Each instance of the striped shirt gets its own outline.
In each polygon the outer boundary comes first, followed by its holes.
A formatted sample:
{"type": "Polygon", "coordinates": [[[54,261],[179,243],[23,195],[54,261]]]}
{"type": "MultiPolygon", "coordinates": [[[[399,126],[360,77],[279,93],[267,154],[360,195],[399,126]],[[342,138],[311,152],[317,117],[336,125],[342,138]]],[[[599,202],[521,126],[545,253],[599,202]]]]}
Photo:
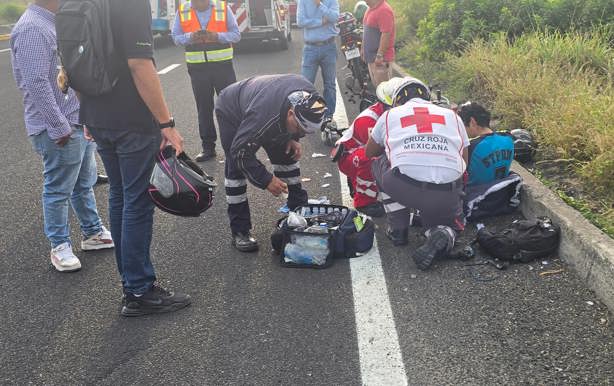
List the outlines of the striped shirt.
{"type": "Polygon", "coordinates": [[[47,9],[31,4],[13,28],[10,39],[11,59],[14,77],[18,87],[23,93],[24,119],[28,136],[36,135],[46,130],[51,139],[56,140],[72,132],[71,124],[78,124],[79,103],[73,90],[69,90],[68,94],[63,94],[56,84],[59,65],[57,50],[55,26],[55,15],[47,9]]]}

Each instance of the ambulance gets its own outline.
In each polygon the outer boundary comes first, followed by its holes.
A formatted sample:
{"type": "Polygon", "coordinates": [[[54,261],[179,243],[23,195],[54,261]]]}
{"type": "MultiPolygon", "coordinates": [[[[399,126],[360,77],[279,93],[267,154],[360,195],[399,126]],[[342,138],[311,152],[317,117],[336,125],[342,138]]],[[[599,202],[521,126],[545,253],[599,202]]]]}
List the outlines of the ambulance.
{"type": "MultiPolygon", "coordinates": [[[[241,43],[247,45],[253,42],[275,43],[282,49],[288,49],[288,43],[292,40],[291,31],[291,23],[288,3],[284,0],[226,0],[234,13],[241,33],[241,43]]],[[[164,35],[170,34],[179,4],[187,0],[150,0],[152,16],[152,32],[164,35]]]]}

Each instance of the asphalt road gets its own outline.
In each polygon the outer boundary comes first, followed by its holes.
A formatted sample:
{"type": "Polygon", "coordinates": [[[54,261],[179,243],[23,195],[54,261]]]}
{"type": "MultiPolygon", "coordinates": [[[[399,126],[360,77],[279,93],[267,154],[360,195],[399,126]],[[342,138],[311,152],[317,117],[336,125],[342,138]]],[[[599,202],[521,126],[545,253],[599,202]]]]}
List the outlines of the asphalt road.
{"type": "MultiPolygon", "coordinates": [[[[268,239],[283,201],[253,187],[248,189],[255,234],[263,246],[258,254],[240,254],[231,247],[223,188],[218,188],[214,206],[199,219],[184,219],[156,212],[152,255],[161,283],[193,295],[192,307],[172,314],[125,320],[119,316],[121,290],[112,252],[75,252],[82,259],[83,269],[75,274],[58,274],[49,263],[49,246],[42,232],[41,191],[42,167],[25,134],[20,93],[15,88],[5,41],[0,43],[0,128],[5,146],[0,154],[2,197],[0,201],[0,288],[2,308],[0,323],[0,384],[27,384],[64,385],[89,384],[328,385],[393,384],[364,364],[368,357],[385,367],[398,352],[403,376],[399,383],[415,385],[572,384],[614,384],[614,330],[611,315],[563,264],[557,259],[514,266],[502,273],[491,267],[470,268],[457,261],[438,262],[428,273],[418,271],[408,256],[421,241],[418,230],[412,231],[410,247],[394,248],[382,234],[383,223],[378,220],[378,249],[385,286],[386,302],[374,304],[373,315],[385,316],[388,303],[392,312],[384,332],[370,326],[371,318],[357,320],[358,304],[369,301],[368,281],[359,301],[355,301],[356,282],[350,261],[337,261],[330,269],[319,271],[281,268],[269,254],[268,239]],[[374,336],[386,333],[394,344],[377,353],[370,348],[378,342],[356,333],[370,329],[374,336]],[[539,273],[562,267],[563,273],[543,276],[539,273]]],[[[186,69],[183,65],[161,76],[167,100],[187,143],[187,151],[194,155],[199,149],[196,112],[186,69]]],[[[238,79],[258,74],[300,72],[301,42],[298,30],[288,52],[253,46],[237,55],[235,62],[238,79]]],[[[325,153],[329,150],[316,135],[304,141],[303,176],[312,179],[305,184],[312,197],[325,195],[338,204],[342,198],[337,170],[327,158],[311,158],[312,152],[325,153]],[[334,177],[322,178],[327,171],[334,177]]],[[[158,45],[156,59],[159,70],[182,62],[182,51],[167,43],[158,45]]],[[[223,184],[223,155],[204,164],[205,170],[223,184]]],[[[99,210],[106,224],[108,187],[96,187],[99,210]]],[[[344,97],[350,120],[358,108],[344,97]]],[[[506,224],[511,216],[485,223],[491,226],[506,224]]],[[[79,240],[78,224],[72,219],[73,240],[79,240]]],[[[461,241],[471,239],[472,225],[461,241]]],[[[340,56],[339,84],[344,75],[340,56]]]]}

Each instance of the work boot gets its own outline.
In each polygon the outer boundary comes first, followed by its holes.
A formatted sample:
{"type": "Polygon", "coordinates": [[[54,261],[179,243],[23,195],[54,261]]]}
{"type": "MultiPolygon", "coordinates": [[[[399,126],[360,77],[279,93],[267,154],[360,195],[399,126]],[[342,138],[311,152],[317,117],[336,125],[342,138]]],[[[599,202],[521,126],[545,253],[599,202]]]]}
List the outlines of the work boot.
{"type": "Polygon", "coordinates": [[[356,207],[356,211],[357,210],[371,217],[381,217],[385,215],[385,211],[382,203],[378,202],[376,202],[360,207],[356,207]]]}
{"type": "Polygon", "coordinates": [[[258,243],[256,239],[251,236],[250,232],[243,233],[237,232],[238,233],[233,233],[232,238],[232,245],[238,250],[242,252],[253,252],[258,250],[258,243]]]}
{"type": "Polygon", "coordinates": [[[204,162],[210,159],[215,158],[217,154],[215,150],[215,148],[208,148],[206,149],[205,149],[196,156],[195,159],[196,162],[204,162]]]}
{"type": "Polygon", "coordinates": [[[432,264],[435,258],[444,256],[451,247],[453,242],[451,235],[443,228],[438,227],[434,229],[428,234],[426,242],[413,253],[413,259],[417,267],[421,270],[427,270],[432,264]]]}
{"type": "Polygon", "coordinates": [[[395,230],[388,225],[385,232],[386,236],[392,241],[393,245],[398,246],[408,245],[408,229],[406,228],[395,230]]]}

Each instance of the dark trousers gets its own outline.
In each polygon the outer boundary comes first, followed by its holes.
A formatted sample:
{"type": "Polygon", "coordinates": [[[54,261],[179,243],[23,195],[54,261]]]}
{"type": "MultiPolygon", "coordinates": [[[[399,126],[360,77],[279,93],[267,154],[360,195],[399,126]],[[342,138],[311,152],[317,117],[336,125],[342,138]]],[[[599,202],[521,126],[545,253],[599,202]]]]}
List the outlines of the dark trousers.
{"type": "Polygon", "coordinates": [[[155,162],[155,156],[159,150],[161,139],[160,130],[141,131],[114,129],[102,129],[89,127],[89,129],[96,141],[97,147],[109,178],[109,206],[110,230],[114,241],[117,265],[125,293],[141,294],[148,291],[156,278],[153,266],[150,259],[150,247],[152,236],[154,206],[148,194],[149,181],[155,162]]]}
{"type": "MultiPolygon", "coordinates": [[[[217,116],[222,144],[225,154],[225,186],[226,198],[228,206],[227,211],[229,218],[232,233],[246,233],[252,228],[251,217],[247,195],[247,178],[238,167],[235,160],[229,152],[237,129],[231,125],[239,125],[232,119],[227,119],[218,109],[217,116]]],[[[292,154],[285,154],[285,144],[281,145],[265,144],[263,147],[271,162],[274,175],[283,181],[288,185],[288,198],[287,203],[290,210],[307,203],[308,197],[307,193],[302,187],[300,179],[300,163],[292,159],[292,154]]]]}
{"type": "Polygon", "coordinates": [[[236,81],[236,76],[234,70],[232,61],[225,61],[223,62],[216,62],[196,64],[188,64],[188,72],[190,76],[198,113],[199,129],[203,150],[208,149],[214,149],[217,136],[213,118],[214,104],[214,93],[218,95],[226,87],[236,81]]]}
{"type": "Polygon", "coordinates": [[[407,176],[402,175],[396,170],[391,169],[387,158],[384,154],[372,163],[372,172],[382,197],[387,216],[387,222],[395,230],[403,229],[409,227],[409,208],[420,210],[423,227],[430,228],[440,225],[448,226],[460,232],[464,227],[462,217],[462,203],[463,187],[461,183],[450,189],[436,189],[428,185],[422,186],[409,182],[407,176]]]}

